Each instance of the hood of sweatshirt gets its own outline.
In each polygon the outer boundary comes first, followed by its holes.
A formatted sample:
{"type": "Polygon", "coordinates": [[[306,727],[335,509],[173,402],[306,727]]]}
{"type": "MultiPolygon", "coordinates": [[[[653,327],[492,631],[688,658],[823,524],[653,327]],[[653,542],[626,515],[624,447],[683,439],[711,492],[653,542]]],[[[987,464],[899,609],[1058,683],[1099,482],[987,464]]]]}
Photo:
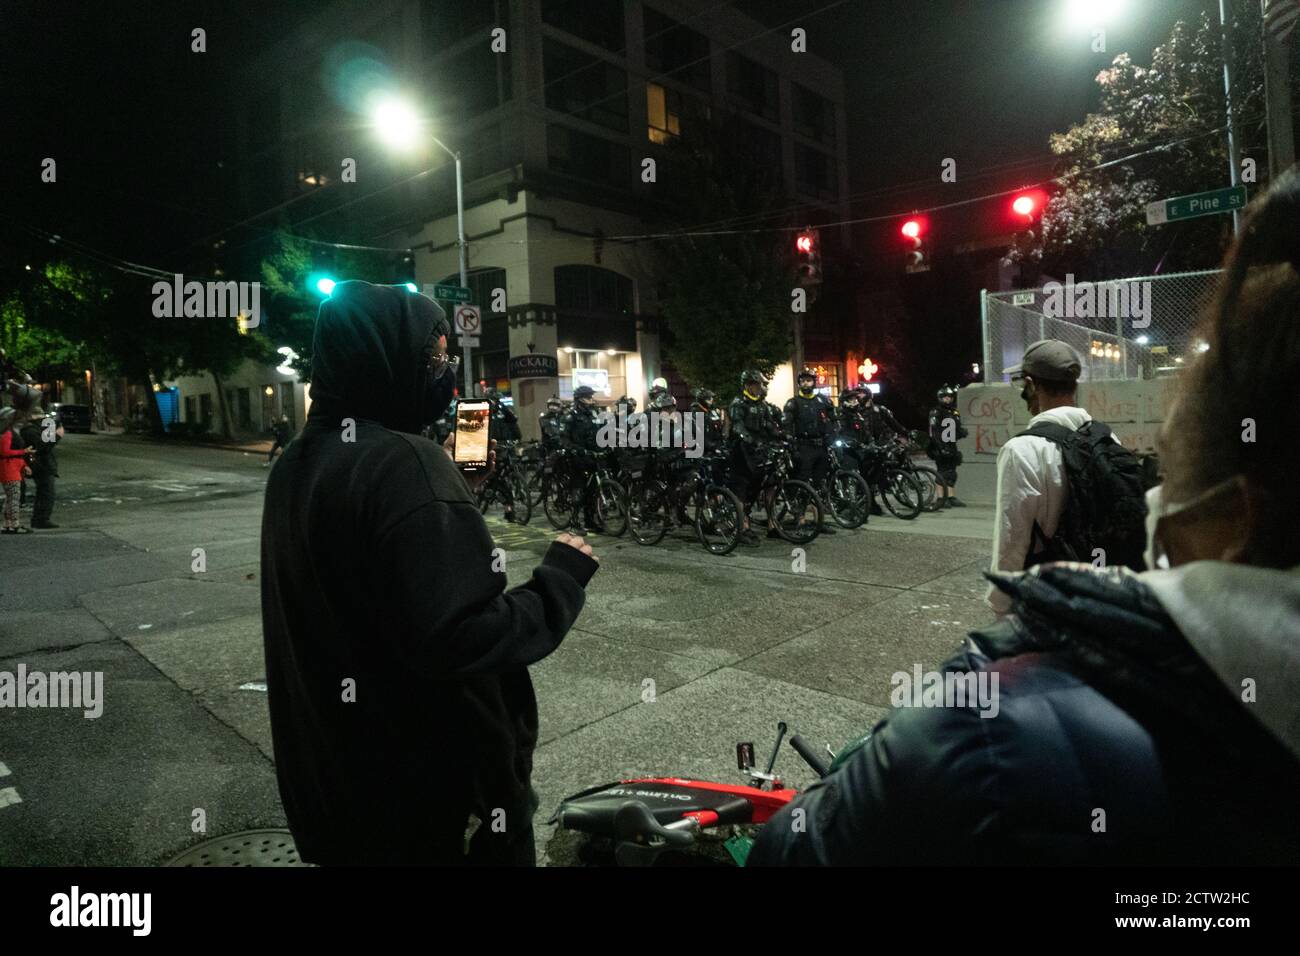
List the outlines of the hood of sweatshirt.
{"type": "Polygon", "coordinates": [[[380,286],[357,280],[339,282],[320,308],[315,328],[313,344],[310,418],[337,424],[344,417],[370,420],[397,431],[416,433],[425,424],[423,420],[430,354],[436,331],[446,335],[448,328],[444,312],[431,299],[400,286],[380,286]]]}
{"type": "Polygon", "coordinates": [[[1280,570],[1214,561],[1202,561],[1139,575],[1194,649],[1237,700],[1274,734],[1292,754],[1300,757],[1300,568],[1280,570]]]}

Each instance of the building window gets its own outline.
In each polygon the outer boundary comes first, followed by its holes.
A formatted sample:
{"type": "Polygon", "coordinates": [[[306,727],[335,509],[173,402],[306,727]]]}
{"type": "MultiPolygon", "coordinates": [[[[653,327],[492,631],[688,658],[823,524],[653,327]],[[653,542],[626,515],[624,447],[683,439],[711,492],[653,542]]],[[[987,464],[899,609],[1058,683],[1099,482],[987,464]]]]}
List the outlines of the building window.
{"type": "Polygon", "coordinates": [[[632,280],[613,271],[593,266],[575,265],[555,266],[554,277],[556,308],[568,311],[628,316],[633,314],[633,287],[632,280]]]}
{"type": "Polygon", "coordinates": [[[543,47],[547,107],[620,132],[628,131],[627,86],[626,73],[614,65],[546,37],[543,47]]]}
{"type": "Polygon", "coordinates": [[[771,185],[780,187],[783,182],[784,170],[781,135],[777,133],[752,123],[738,119],[729,126],[741,157],[757,172],[763,174],[761,178],[771,185]]]}
{"type": "Polygon", "coordinates": [[[185,421],[191,425],[197,421],[195,396],[185,396],[185,421]]]}
{"type": "Polygon", "coordinates": [[[644,7],[644,46],[647,67],[660,75],[669,77],[708,94],[713,90],[710,62],[710,45],[707,36],[689,28],[649,7],[644,7]]]}
{"type": "Polygon", "coordinates": [[[550,124],[548,128],[548,165],[552,170],[599,183],[625,189],[629,186],[630,153],[627,147],[556,124],[550,124]]]}
{"type": "Polygon", "coordinates": [[[809,195],[827,199],[837,198],[838,190],[831,157],[822,151],[796,142],[794,148],[796,183],[799,190],[809,195]]]}
{"type": "Polygon", "coordinates": [[[688,131],[695,125],[709,117],[709,108],[693,97],[685,95],[676,90],[653,83],[647,83],[647,111],[648,139],[658,144],[665,144],[681,136],[684,125],[688,131]]]}
{"type": "Polygon", "coordinates": [[[420,5],[424,48],[426,52],[435,54],[476,33],[485,33],[496,26],[508,27],[508,8],[505,0],[438,0],[420,5]]]}
{"type": "Polygon", "coordinates": [[[625,48],[624,19],[624,0],[543,0],[541,7],[541,16],[544,23],[615,53],[622,53],[625,48]]]}
{"type": "Polygon", "coordinates": [[[793,96],[793,122],[795,131],[802,135],[833,146],[836,141],[835,108],[832,102],[795,82],[792,86],[793,96]]]}
{"type": "Polygon", "coordinates": [[[492,52],[487,42],[474,45],[456,55],[443,58],[430,65],[429,69],[432,101],[437,107],[439,120],[445,123],[461,123],[496,108],[510,100],[512,93],[510,56],[492,52]]]}
{"type": "Polygon", "coordinates": [[[295,390],[293,382],[281,382],[280,389],[281,415],[287,416],[291,432],[297,430],[296,419],[295,390]]]}
{"type": "Polygon", "coordinates": [[[776,73],[757,62],[730,50],[727,55],[727,85],[729,95],[745,109],[774,122],[779,122],[779,104],[778,77],[776,73]]]}
{"type": "Polygon", "coordinates": [[[199,396],[199,420],[204,427],[211,428],[213,417],[213,396],[209,393],[205,393],[199,396]]]}

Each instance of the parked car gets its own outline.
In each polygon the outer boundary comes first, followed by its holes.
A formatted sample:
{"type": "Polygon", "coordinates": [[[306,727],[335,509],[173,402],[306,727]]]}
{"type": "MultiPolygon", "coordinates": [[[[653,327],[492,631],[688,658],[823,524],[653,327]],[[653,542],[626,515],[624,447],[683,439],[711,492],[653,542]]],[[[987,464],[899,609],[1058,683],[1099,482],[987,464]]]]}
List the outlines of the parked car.
{"type": "Polygon", "coordinates": [[[77,432],[92,433],[92,417],[90,407],[86,405],[54,403],[51,408],[57,419],[67,432],[77,432]]]}

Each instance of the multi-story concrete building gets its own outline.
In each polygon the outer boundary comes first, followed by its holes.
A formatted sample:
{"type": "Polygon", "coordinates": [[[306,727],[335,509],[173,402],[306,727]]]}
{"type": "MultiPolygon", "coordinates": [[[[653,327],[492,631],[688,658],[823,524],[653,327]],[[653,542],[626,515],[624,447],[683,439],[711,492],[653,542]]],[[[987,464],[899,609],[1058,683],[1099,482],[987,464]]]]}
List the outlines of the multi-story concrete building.
{"type": "MultiPolygon", "coordinates": [[[[339,0],[247,64],[239,162],[242,205],[251,213],[290,202],[290,220],[333,240],[411,251],[416,283],[458,282],[456,198],[451,160],[431,140],[409,154],[386,153],[366,121],[367,98],[384,87],[402,95],[428,119],[430,133],[463,155],[469,283],[484,317],[472,375],[510,394],[528,436],[547,397],[571,394],[575,381],[591,382],[605,401],[627,393],[643,402],[648,382],[665,372],[658,325],[653,244],[625,240],[646,233],[651,187],[643,181],[644,164],[698,121],[726,115],[756,162],[771,170],[811,223],[848,218],[843,82],[839,70],[810,52],[796,52],[790,27],[770,29],[726,4],[655,0],[339,0]],[[341,178],[346,160],[355,161],[356,182],[341,178]]],[[[774,399],[787,390],[788,372],[773,388],[774,399]]]]}

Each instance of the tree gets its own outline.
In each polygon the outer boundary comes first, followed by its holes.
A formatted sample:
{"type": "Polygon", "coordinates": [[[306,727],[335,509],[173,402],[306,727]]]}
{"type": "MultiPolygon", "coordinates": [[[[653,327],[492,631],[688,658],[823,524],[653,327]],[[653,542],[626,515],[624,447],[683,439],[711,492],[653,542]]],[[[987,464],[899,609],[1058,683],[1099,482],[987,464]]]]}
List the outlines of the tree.
{"type": "Polygon", "coordinates": [[[315,290],[309,288],[309,278],[319,272],[337,280],[360,279],[380,284],[392,282],[397,262],[406,250],[380,251],[343,249],[284,232],[277,232],[271,239],[269,249],[260,261],[263,302],[270,319],[264,331],[276,348],[287,346],[299,357],[291,364],[304,380],[309,380],[315,322],[322,298],[315,290]]]}
{"type": "MultiPolygon", "coordinates": [[[[710,388],[725,401],[739,392],[739,378],[744,369],[755,367],[768,374],[791,357],[793,342],[792,290],[797,287],[793,266],[794,233],[777,231],[769,225],[762,231],[745,231],[719,235],[681,234],[656,242],[660,314],[666,327],[665,356],[690,383],[710,388]]],[[[709,136],[684,140],[669,147],[659,168],[660,227],[679,222],[684,209],[697,221],[715,223],[742,221],[785,205],[762,164],[746,153],[744,136],[731,121],[711,128],[709,136]]]]}
{"type": "MultiPolygon", "coordinates": [[[[1232,234],[1228,217],[1208,217],[1152,227],[1146,226],[1145,206],[1153,201],[1224,186],[1229,182],[1222,52],[1219,23],[1203,13],[1197,23],[1177,22],[1166,42],[1154,50],[1150,67],[1137,66],[1128,54],[1121,54],[1095,78],[1100,88],[1100,107],[1081,123],[1050,138],[1051,150],[1062,158],[1063,183],[1049,201],[1042,217],[1040,234],[1021,234],[1007,257],[1060,278],[1071,272],[1080,280],[1214,267],[1232,234]],[[1101,164],[1140,153],[1145,154],[1099,169],[1101,164]]],[[[1233,106],[1242,157],[1255,158],[1261,182],[1267,175],[1266,149],[1260,125],[1264,105],[1260,6],[1257,0],[1230,0],[1233,40],[1233,106]]]]}

